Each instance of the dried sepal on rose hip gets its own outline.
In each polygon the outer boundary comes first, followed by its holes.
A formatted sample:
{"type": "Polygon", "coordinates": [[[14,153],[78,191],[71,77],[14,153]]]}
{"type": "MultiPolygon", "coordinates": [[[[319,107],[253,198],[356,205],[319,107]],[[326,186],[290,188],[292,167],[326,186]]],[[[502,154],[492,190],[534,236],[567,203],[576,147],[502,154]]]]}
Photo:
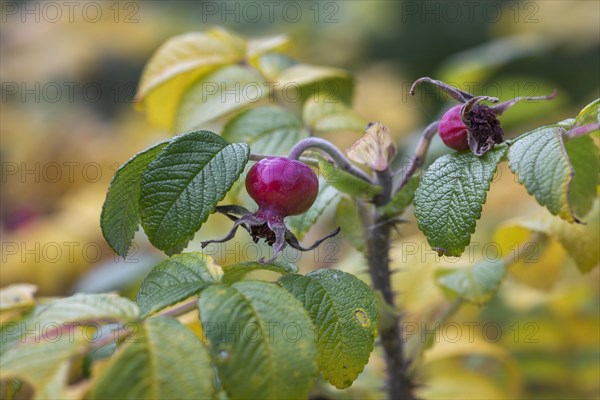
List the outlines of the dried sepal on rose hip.
{"type": "Polygon", "coordinates": [[[462,103],[454,106],[445,112],[438,124],[438,132],[445,145],[452,149],[460,151],[470,149],[476,156],[481,156],[492,149],[495,145],[504,142],[504,133],[497,116],[518,102],[525,100],[548,100],[556,97],[556,91],[547,96],[533,97],[519,97],[505,102],[490,106],[481,103],[482,99],[497,104],[498,99],[491,97],[473,95],[440,81],[426,77],[416,80],[409,93],[414,96],[416,86],[426,81],[439,87],[454,99],[462,103]]]}
{"type": "Polygon", "coordinates": [[[319,184],[317,176],[312,169],[302,162],[284,157],[268,157],[261,160],[251,167],[247,175],[245,183],[248,194],[258,205],[257,212],[251,212],[243,207],[234,205],[217,207],[215,212],[220,212],[235,222],[228,235],[223,239],[206,241],[201,244],[203,248],[212,243],[222,243],[232,239],[240,226],[244,227],[251,235],[255,243],[262,239],[273,248],[273,257],[266,261],[262,257],[260,262],[272,262],[283,250],[287,244],[300,251],[308,251],[314,249],[325,240],[339,233],[339,228],[307,248],[302,247],[293,233],[285,226],[284,217],[305,213],[311,207],[317,197],[319,184]]]}

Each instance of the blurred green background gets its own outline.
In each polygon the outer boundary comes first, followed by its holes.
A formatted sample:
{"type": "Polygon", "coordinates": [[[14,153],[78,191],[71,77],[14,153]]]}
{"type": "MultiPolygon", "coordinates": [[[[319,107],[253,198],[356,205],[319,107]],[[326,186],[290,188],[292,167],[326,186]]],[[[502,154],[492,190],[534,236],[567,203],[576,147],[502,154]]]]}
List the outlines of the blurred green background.
{"type": "MultiPolygon", "coordinates": [[[[540,96],[557,89],[560,97],[551,102],[517,105],[501,119],[509,137],[533,127],[575,116],[582,107],[600,95],[600,5],[599,1],[464,1],[321,1],[291,2],[191,1],[3,2],[0,42],[1,115],[0,120],[2,179],[0,223],[2,246],[1,285],[28,281],[37,285],[41,296],[63,296],[78,291],[119,291],[133,296],[142,277],[164,255],[152,249],[140,233],[135,251],[128,260],[117,259],[100,235],[99,215],[108,184],[117,167],[138,151],[172,134],[151,126],[132,104],[143,66],[158,47],[173,35],[221,26],[245,36],[289,35],[293,42],[290,53],[301,62],[346,68],[356,76],[355,109],[366,119],[387,124],[401,147],[409,149],[422,127],[438,117],[449,104],[440,93],[425,85],[414,98],[407,94],[411,83],[423,75],[445,80],[478,94],[496,96],[503,100],[518,96],[540,96]]],[[[504,283],[496,299],[483,308],[468,306],[449,321],[464,327],[459,342],[442,337],[428,353],[419,378],[422,396],[433,398],[598,398],[600,389],[599,278],[597,269],[583,277],[556,243],[549,243],[528,278],[515,274],[504,283]],[[478,323],[478,333],[487,322],[501,328],[498,341],[493,334],[470,340],[465,323],[478,323]]],[[[449,260],[435,260],[413,221],[402,227],[402,239],[398,239],[393,259],[404,272],[395,275],[399,300],[407,312],[406,322],[418,325],[448,306],[432,280],[432,271],[449,260]]],[[[484,243],[494,240],[494,232],[506,219],[527,217],[541,210],[518,184],[506,168],[502,168],[490,192],[474,241],[484,243]]],[[[340,398],[381,398],[382,361],[377,354],[354,387],[341,393],[320,385],[318,396],[340,398]]],[[[361,256],[340,238],[339,267],[358,274],[363,267],[361,256]]],[[[217,217],[204,226],[189,248],[199,249],[199,240],[224,233],[217,217]]],[[[344,150],[359,137],[350,133],[327,136],[344,150]]],[[[334,216],[327,214],[305,241],[331,228],[334,216]]],[[[323,265],[308,256],[300,264],[305,271],[323,265]]],[[[434,142],[432,157],[445,151],[434,142]]],[[[217,254],[214,258],[222,262],[227,257],[217,254]]]]}

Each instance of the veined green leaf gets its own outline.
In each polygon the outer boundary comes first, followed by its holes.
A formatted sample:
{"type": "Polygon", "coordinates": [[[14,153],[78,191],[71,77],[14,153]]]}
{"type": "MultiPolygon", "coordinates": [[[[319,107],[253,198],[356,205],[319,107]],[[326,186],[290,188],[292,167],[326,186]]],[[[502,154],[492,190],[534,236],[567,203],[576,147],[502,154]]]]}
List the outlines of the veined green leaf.
{"type": "Polygon", "coordinates": [[[260,281],[244,281],[230,285],[214,285],[201,292],[199,300],[199,308],[204,332],[210,343],[212,356],[218,368],[220,380],[229,399],[251,398],[270,399],[307,398],[317,373],[316,359],[316,351],[311,320],[300,303],[285,290],[274,284],[260,281]]]}
{"type": "Polygon", "coordinates": [[[138,317],[140,312],[138,306],[130,300],[115,294],[89,294],[79,293],[72,296],[53,301],[38,307],[36,309],[28,319],[31,323],[38,323],[42,326],[50,323],[60,325],[67,323],[94,321],[103,321],[124,322],[133,320],[138,317]]]}
{"type": "Polygon", "coordinates": [[[96,378],[89,394],[90,399],[201,399],[210,399],[215,397],[214,374],[208,351],[193,333],[175,320],[164,317],[146,319],[138,331],[126,339],[106,366],[103,366],[96,378]]]}
{"type": "Polygon", "coordinates": [[[321,269],[312,272],[305,276],[292,274],[281,277],[278,282],[304,305],[317,329],[318,364],[322,374],[330,383],[340,389],[349,387],[364,368],[373,349],[375,337],[377,333],[378,307],[373,293],[367,285],[351,274],[331,269],[321,269]]]}
{"type": "Polygon", "coordinates": [[[103,206],[100,220],[102,232],[105,239],[116,253],[122,257],[126,257],[135,233],[138,229],[141,218],[139,204],[141,178],[149,163],[167,146],[168,142],[162,142],[136,155],[119,168],[112,180],[103,206]]]}
{"type": "Polygon", "coordinates": [[[427,169],[415,194],[415,213],[419,227],[426,237],[429,243],[438,253],[453,256],[459,256],[470,242],[470,238],[475,229],[476,222],[479,218],[494,173],[498,164],[506,152],[506,145],[496,147],[481,157],[476,156],[469,152],[452,153],[439,158],[427,169]]]}
{"type": "Polygon", "coordinates": [[[540,205],[546,206],[553,215],[557,215],[569,222],[574,222],[575,220],[569,198],[569,191],[574,173],[574,170],[564,146],[562,135],[562,129],[558,124],[539,128],[523,135],[515,140],[511,145],[508,152],[509,168],[518,176],[519,182],[525,186],[528,192],[534,196],[540,205]]]}
{"type": "Polygon", "coordinates": [[[140,200],[143,227],[151,243],[156,247],[171,255],[181,251],[193,236],[241,174],[248,158],[249,149],[246,144],[231,144],[219,136],[209,131],[195,131],[177,137],[149,164],[142,177],[140,200]]]}
{"type": "Polygon", "coordinates": [[[137,294],[136,301],[142,311],[142,316],[146,316],[161,309],[174,304],[187,298],[212,284],[220,282],[223,275],[223,271],[220,266],[216,265],[211,257],[201,253],[195,252],[176,255],[158,264],[148,275],[144,280],[137,294]]]}

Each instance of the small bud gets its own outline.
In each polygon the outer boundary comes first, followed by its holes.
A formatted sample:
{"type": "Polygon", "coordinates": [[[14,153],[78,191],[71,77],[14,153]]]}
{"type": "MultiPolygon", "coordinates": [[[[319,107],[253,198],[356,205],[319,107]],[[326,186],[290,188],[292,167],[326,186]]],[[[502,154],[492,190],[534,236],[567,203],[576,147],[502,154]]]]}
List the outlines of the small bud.
{"type": "Polygon", "coordinates": [[[367,166],[375,171],[382,171],[386,170],[396,154],[396,148],[389,133],[388,128],[379,122],[370,123],[364,135],[347,150],[347,154],[350,159],[356,162],[367,166]]]}

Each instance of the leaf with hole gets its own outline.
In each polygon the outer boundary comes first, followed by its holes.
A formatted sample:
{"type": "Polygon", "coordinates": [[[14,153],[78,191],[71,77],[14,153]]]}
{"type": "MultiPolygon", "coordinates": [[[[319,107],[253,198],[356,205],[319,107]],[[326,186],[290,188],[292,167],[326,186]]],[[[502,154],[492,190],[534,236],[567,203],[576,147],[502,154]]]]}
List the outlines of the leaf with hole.
{"type": "Polygon", "coordinates": [[[317,329],[318,364],[321,372],[328,381],[339,389],[350,387],[368,361],[374,345],[374,340],[377,334],[378,308],[372,291],[367,285],[352,274],[330,269],[319,269],[304,276],[292,274],[281,277],[278,282],[304,305],[317,329]]]}

